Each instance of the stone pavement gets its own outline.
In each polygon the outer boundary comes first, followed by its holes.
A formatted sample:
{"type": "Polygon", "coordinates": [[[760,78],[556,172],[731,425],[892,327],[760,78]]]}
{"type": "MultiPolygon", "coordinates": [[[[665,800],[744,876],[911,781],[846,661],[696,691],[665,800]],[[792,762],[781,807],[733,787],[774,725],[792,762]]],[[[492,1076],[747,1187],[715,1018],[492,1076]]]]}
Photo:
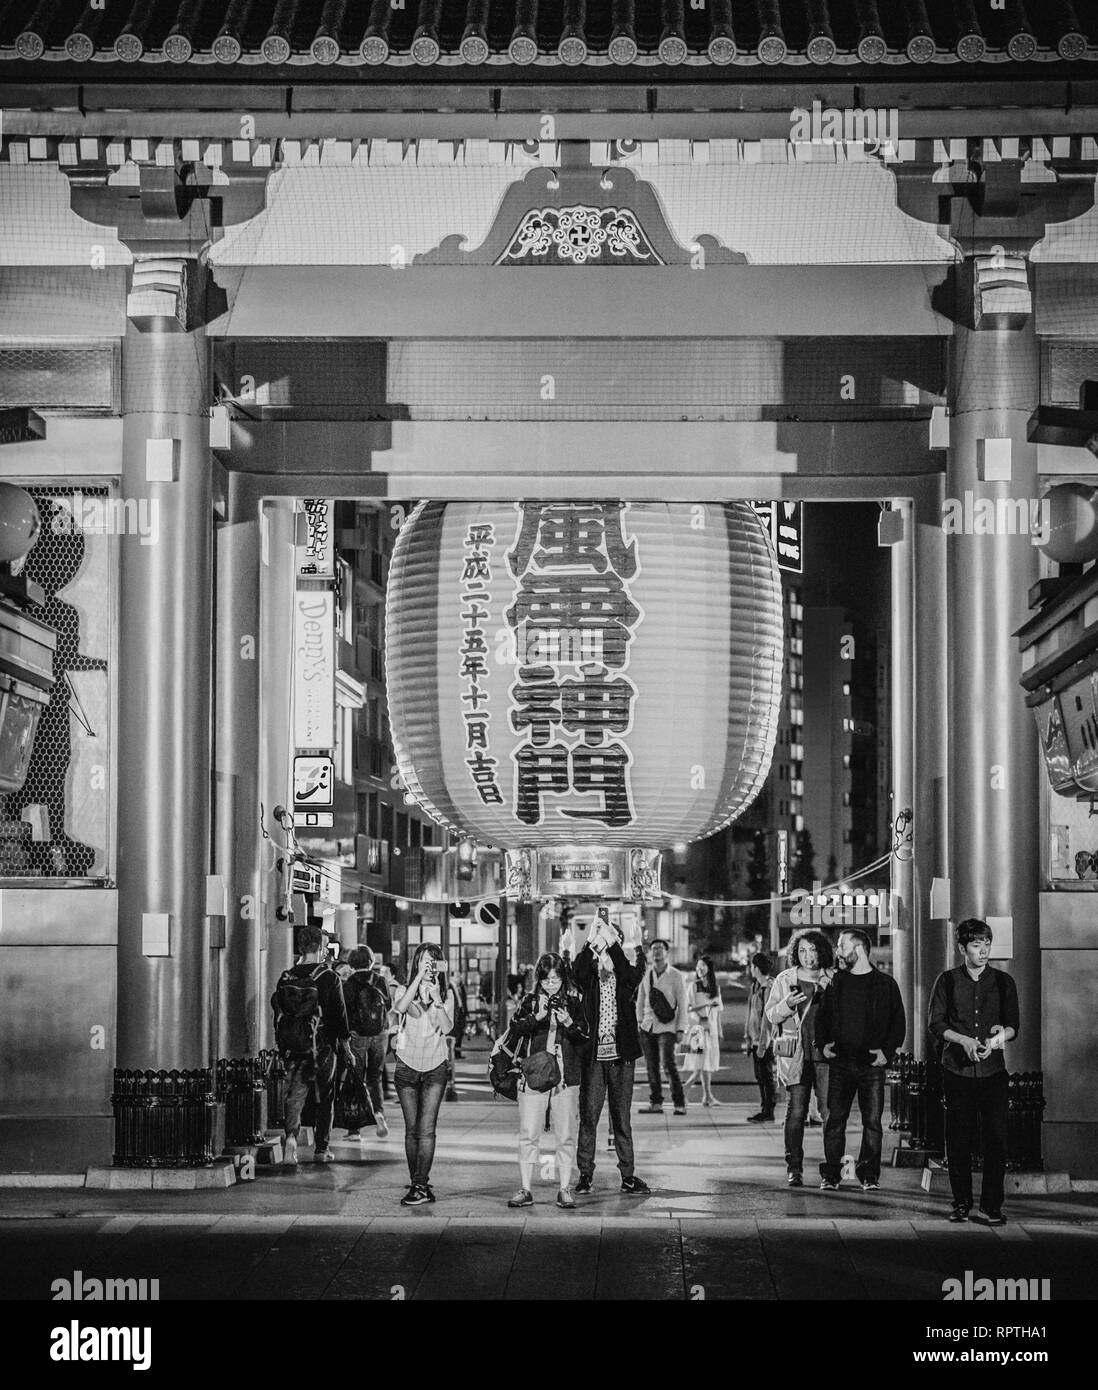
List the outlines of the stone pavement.
{"type": "MultiPolygon", "coordinates": [[[[1098,1294],[1098,1194],[1012,1197],[1007,1227],[949,1226],[946,1192],[922,1192],[918,1170],[885,1168],[880,1193],[864,1194],[852,1182],[835,1194],[816,1189],[821,1130],[806,1135],[806,1188],[786,1188],[781,1123],[748,1125],[758,1099],[741,1053],[725,1053],[715,1109],[693,1100],[685,1117],[632,1114],[637,1171],[654,1189],[649,1197],[623,1197],[602,1121],[594,1192],[569,1213],[553,1205],[557,1184],[548,1164],[529,1210],[510,1212],[505,1203],[517,1186],[517,1106],[493,1099],[484,1079],[485,1053],[471,1052],[459,1067],[459,1101],[442,1105],[433,1178],[438,1204],[408,1211],[397,1205],[407,1181],[399,1106],[386,1106],[392,1130],[387,1140],[335,1141],[336,1163],[315,1166],[306,1148],[298,1170],[259,1168],[257,1180],[215,1192],[118,1192],[50,1189],[0,1190],[0,1298],[45,1299],[52,1282],[81,1270],[86,1278],[158,1278],[161,1299],[689,1299],[941,1299],[942,1281],[972,1270],[977,1278],[1050,1278],[1053,1300],[1091,1298],[1098,1294]]],[[[857,1124],[848,1132],[848,1152],[857,1152],[857,1124]]],[[[647,1087],[639,1080],[634,1100],[646,1100],[647,1087]]],[[[738,1042],[734,1013],[728,1041],[738,1042]]]]}
{"type": "MultiPolygon", "coordinates": [[[[1009,1203],[1010,1223],[1002,1229],[947,1224],[947,1196],[922,1192],[917,1171],[887,1169],[880,1193],[864,1194],[852,1184],[838,1193],[786,1189],[780,1125],[747,1126],[754,1105],[738,1098],[712,1110],[693,1104],[685,1117],[633,1115],[638,1171],[654,1188],[651,1197],[622,1197],[613,1160],[601,1135],[596,1190],[570,1214],[556,1209],[552,1176],[537,1185],[535,1207],[514,1213],[504,1205],[516,1186],[516,1108],[466,1084],[457,1103],[443,1105],[434,1175],[438,1204],[408,1211],[396,1205],[407,1181],[399,1117],[388,1139],[336,1145],[337,1163],[259,1172],[258,1180],[218,1192],[176,1193],[33,1190],[0,1192],[0,1298],[47,1299],[51,1282],[81,1269],[86,1277],[159,1278],[161,1298],[446,1299],[520,1298],[673,1299],[940,1299],[943,1280],[973,1269],[978,1277],[1050,1278],[1054,1300],[1098,1295],[1098,1199],[1089,1196],[1017,1197],[1009,1203]]],[[[821,1145],[819,1129],[807,1139],[806,1178],[811,1185],[821,1145]]]]}

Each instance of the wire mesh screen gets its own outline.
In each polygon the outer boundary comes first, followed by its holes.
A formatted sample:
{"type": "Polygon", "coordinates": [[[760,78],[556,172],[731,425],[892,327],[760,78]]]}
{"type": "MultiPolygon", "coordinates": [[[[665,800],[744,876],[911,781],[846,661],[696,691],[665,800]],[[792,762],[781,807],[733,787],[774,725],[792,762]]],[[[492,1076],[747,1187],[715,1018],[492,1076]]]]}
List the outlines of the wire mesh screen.
{"type": "Polygon", "coordinates": [[[1078,406],[1080,387],[1084,381],[1098,379],[1098,343],[1047,343],[1042,346],[1041,399],[1046,404],[1078,406]]]}
{"type": "Polygon", "coordinates": [[[107,413],[117,409],[117,348],[112,344],[69,346],[0,344],[0,406],[29,406],[41,409],[107,413]]]}
{"type": "Polygon", "coordinates": [[[42,534],[26,559],[22,572],[45,590],[46,604],[33,615],[56,631],[55,684],[49,704],[40,717],[26,781],[19,791],[0,796],[0,878],[99,878],[109,874],[110,666],[113,614],[113,578],[109,540],[110,494],[106,488],[29,487],[42,517],[42,534]]]}

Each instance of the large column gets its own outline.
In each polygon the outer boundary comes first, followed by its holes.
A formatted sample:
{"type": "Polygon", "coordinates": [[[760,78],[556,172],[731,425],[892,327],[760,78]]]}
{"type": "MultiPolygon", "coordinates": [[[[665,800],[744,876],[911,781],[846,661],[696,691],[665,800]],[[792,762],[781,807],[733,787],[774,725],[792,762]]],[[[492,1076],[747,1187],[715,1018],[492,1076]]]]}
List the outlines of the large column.
{"type": "Polygon", "coordinates": [[[893,502],[893,510],[903,518],[903,538],[891,545],[891,690],[892,796],[891,813],[894,856],[891,862],[891,878],[893,913],[891,936],[893,973],[902,997],[907,1018],[904,1051],[912,1051],[914,1036],[914,924],[915,920],[913,843],[909,813],[913,810],[915,728],[913,708],[914,684],[914,567],[913,507],[909,501],[893,502]]]}
{"type": "Polygon", "coordinates": [[[949,594],[950,706],[950,846],[951,908],[953,924],[968,916],[1012,918],[1013,950],[1007,966],[1018,984],[1022,1012],[1019,1042],[1010,1051],[1011,1070],[1036,1069],[1040,1064],[1040,960],[1038,931],[1039,841],[1038,759],[1034,721],[1017,686],[1019,660],[1012,634],[1027,616],[1027,591],[1038,575],[1038,555],[1028,534],[1002,534],[1008,499],[1035,499],[1038,495],[1036,447],[1026,441],[1026,421],[1036,403],[1038,380],[1037,344],[1031,317],[1022,329],[956,330],[951,365],[952,420],[946,496],[963,504],[970,493],[973,521],[981,499],[1003,502],[994,534],[947,534],[949,594]],[[989,469],[1009,465],[1009,481],[982,481],[981,451],[989,469]],[[981,446],[985,440],[1009,441],[1009,459],[1005,445],[981,446]]]}
{"type": "Polygon", "coordinates": [[[280,876],[273,861],[286,857],[274,846],[287,844],[286,832],[273,820],[273,809],[279,804],[292,811],[292,776],[291,679],[293,655],[293,619],[295,586],[293,500],[271,498],[263,504],[260,535],[260,671],[258,727],[263,731],[258,757],[260,803],[263,807],[265,828],[272,839],[263,841],[259,871],[265,982],[260,1003],[260,1046],[270,1046],[274,1027],[268,1000],[281,973],[292,964],[293,933],[290,923],[276,917],[287,884],[288,864],[280,876]]]}
{"type": "Polygon", "coordinates": [[[118,947],[118,1065],[127,1068],[191,1068],[207,1064],[208,986],[208,926],[205,916],[205,881],[209,865],[212,525],[211,467],[208,447],[210,370],[206,332],[139,332],[131,323],[124,342],[122,497],[147,501],[157,514],[157,542],[126,534],[121,541],[118,839],[119,928],[118,947]]]}
{"type": "Polygon", "coordinates": [[[221,959],[218,1052],[227,1057],[254,1055],[259,1046],[260,1014],[265,1006],[261,951],[262,933],[258,866],[260,851],[258,778],[259,750],[259,573],[260,561],[259,514],[253,491],[241,485],[240,475],[230,475],[227,521],[217,531],[217,625],[215,755],[215,870],[225,884],[225,941],[221,959]]]}
{"type": "Polygon", "coordinates": [[[948,823],[947,771],[949,683],[946,537],[942,528],[943,480],[939,480],[932,497],[918,499],[913,509],[915,666],[914,671],[914,751],[913,822],[914,988],[912,997],[915,1056],[925,1060],[927,1036],[926,1023],[930,994],[938,974],[951,963],[948,922],[930,917],[932,880],[948,878],[948,823]]]}

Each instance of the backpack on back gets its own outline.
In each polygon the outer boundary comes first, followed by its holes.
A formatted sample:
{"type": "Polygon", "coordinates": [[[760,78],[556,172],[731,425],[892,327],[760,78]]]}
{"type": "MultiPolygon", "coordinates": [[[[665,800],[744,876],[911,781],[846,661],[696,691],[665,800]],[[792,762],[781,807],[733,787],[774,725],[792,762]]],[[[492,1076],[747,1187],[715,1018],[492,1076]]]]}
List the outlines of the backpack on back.
{"type": "Polygon", "coordinates": [[[388,1030],[389,1001],[380,989],[371,981],[367,972],[356,972],[353,991],[345,989],[345,995],[349,995],[348,1019],[352,1032],[362,1037],[377,1037],[388,1030]]]}
{"type": "Polygon", "coordinates": [[[280,1051],[299,1056],[317,1056],[317,1036],[321,1019],[321,1012],[317,980],[328,968],[321,963],[306,977],[297,976],[292,969],[283,972],[278,981],[275,992],[276,1005],[275,1038],[280,1051]]]}

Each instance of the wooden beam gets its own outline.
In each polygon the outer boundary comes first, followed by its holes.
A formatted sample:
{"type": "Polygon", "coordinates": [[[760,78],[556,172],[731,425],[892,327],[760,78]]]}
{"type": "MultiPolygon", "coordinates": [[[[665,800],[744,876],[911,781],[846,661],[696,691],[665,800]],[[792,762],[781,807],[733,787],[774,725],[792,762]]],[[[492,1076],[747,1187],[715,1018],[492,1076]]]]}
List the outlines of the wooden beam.
{"type": "Polygon", "coordinates": [[[832,266],[710,266],[704,270],[674,267],[403,268],[335,266],[216,267],[215,279],[226,291],[231,309],[209,326],[212,337],[284,337],[290,324],[295,337],[419,338],[424,337],[669,337],[950,336],[952,323],[931,307],[931,293],[947,276],[946,265],[832,266]]]}

